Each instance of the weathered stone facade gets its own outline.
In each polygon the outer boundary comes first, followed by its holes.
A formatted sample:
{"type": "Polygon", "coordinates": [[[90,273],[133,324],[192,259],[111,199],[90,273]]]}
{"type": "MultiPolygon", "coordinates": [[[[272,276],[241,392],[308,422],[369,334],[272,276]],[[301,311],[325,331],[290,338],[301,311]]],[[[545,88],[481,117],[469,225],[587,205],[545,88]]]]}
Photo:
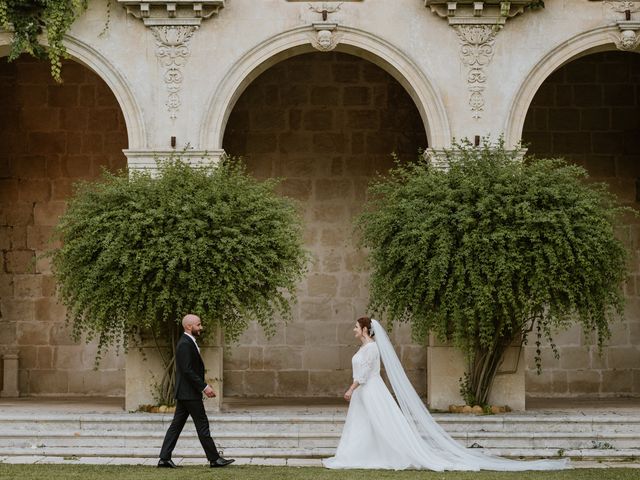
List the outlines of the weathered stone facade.
{"type": "MultiPolygon", "coordinates": [[[[63,68],[64,85],[54,85],[48,75],[48,65],[29,60],[0,64],[0,345],[0,351],[20,351],[20,390],[25,395],[84,394],[122,395],[124,386],[124,358],[114,355],[104,360],[98,373],[92,371],[94,347],[73,344],[64,325],[64,310],[54,302],[54,286],[45,260],[36,261],[76,179],[95,177],[101,165],[111,168],[151,166],[157,152],[186,148],[193,158],[214,161],[224,151],[245,156],[257,177],[283,176],[282,192],[299,199],[306,224],[306,241],[315,259],[308,276],[301,284],[293,322],[279,327],[275,337],[268,340],[253,326],[236,345],[226,347],[224,394],[242,396],[323,396],[340,394],[348,377],[349,359],[355,348],[350,332],[354,318],[365,311],[367,296],[364,254],[356,250],[351,225],[372,174],[389,168],[391,150],[412,157],[420,146],[438,150],[450,146],[453,138],[503,134],[509,147],[524,139],[533,153],[564,156],[587,167],[595,179],[606,180],[627,204],[637,207],[639,112],[638,38],[640,12],[632,10],[628,21],[619,1],[555,0],[539,11],[520,11],[527,1],[512,1],[502,16],[497,2],[458,1],[455,8],[443,1],[379,0],[333,2],[274,0],[267,2],[248,0],[180,2],[173,17],[164,2],[156,2],[146,16],[144,2],[112,2],[109,29],[101,35],[106,17],[106,1],[92,0],[88,11],[74,24],[65,41],[72,60],[63,68]]],[[[614,335],[601,359],[575,330],[557,335],[562,357],[556,362],[546,349],[544,375],[527,374],[529,396],[640,395],[640,354],[638,252],[638,223],[630,218],[619,229],[632,254],[625,320],[613,326],[614,335]]],[[[425,393],[425,349],[410,342],[405,328],[394,338],[418,391],[425,393]]],[[[8,54],[11,34],[0,31],[0,57],[8,54]]]]}
{"type": "Polygon", "coordinates": [[[59,86],[52,80],[46,63],[23,57],[12,63],[0,59],[0,142],[3,146],[0,164],[0,247],[4,256],[0,273],[0,348],[17,348],[19,355],[19,390],[24,395],[52,395],[123,394],[124,360],[112,351],[102,362],[99,375],[93,370],[96,350],[95,345],[72,342],[65,321],[65,309],[56,302],[55,287],[48,259],[41,256],[52,246],[49,242],[53,228],[64,209],[66,199],[71,195],[73,182],[96,178],[103,167],[113,170],[126,168],[126,158],[121,151],[127,144],[125,124],[119,107],[111,91],[97,75],[85,67],[71,61],[65,64],[65,83],[59,86]]]}
{"type": "MultiPolygon", "coordinates": [[[[305,244],[313,256],[309,276],[300,284],[292,323],[278,325],[276,337],[266,340],[259,328],[251,328],[237,344],[226,349],[224,373],[225,396],[339,396],[351,377],[351,358],[356,348],[352,331],[355,319],[364,314],[368,300],[364,254],[357,248],[353,222],[365,199],[367,185],[376,171],[384,174],[392,165],[392,151],[402,160],[416,158],[427,142],[419,113],[403,88],[381,68],[363,59],[348,54],[319,52],[301,55],[282,61],[259,76],[243,93],[230,116],[223,143],[224,151],[245,157],[250,170],[259,177],[282,177],[281,193],[299,201],[305,224],[305,244]]],[[[425,393],[425,349],[411,344],[405,337],[398,347],[411,366],[408,373],[421,393],[425,393]]]]}
{"type": "MultiPolygon", "coordinates": [[[[536,93],[528,112],[522,139],[530,144],[529,152],[542,157],[563,157],[587,169],[591,179],[607,183],[610,188],[623,203],[633,208],[638,208],[638,180],[640,176],[640,55],[631,55],[621,52],[608,52],[589,55],[576,60],[554,72],[536,93]]],[[[612,337],[600,356],[592,335],[585,336],[579,328],[573,328],[558,335],[560,359],[556,360],[549,346],[542,348],[543,370],[541,375],[536,375],[533,360],[534,347],[529,349],[529,373],[527,377],[527,391],[530,396],[608,396],[640,394],[640,313],[638,247],[640,240],[640,219],[628,215],[619,227],[619,236],[627,244],[630,254],[630,270],[625,289],[627,306],[624,318],[612,325],[612,337]]]]}

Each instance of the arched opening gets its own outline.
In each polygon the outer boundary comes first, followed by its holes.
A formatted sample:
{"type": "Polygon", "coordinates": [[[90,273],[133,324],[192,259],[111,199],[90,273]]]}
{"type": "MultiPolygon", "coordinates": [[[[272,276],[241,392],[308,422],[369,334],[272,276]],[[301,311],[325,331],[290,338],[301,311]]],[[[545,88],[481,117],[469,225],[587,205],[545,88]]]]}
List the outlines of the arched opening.
{"type": "MultiPolygon", "coordinates": [[[[239,343],[225,349],[224,374],[224,397],[339,397],[351,374],[351,358],[356,348],[352,331],[355,318],[365,313],[368,297],[364,255],[357,247],[353,234],[353,219],[361,210],[369,180],[378,172],[383,173],[392,166],[392,151],[401,159],[415,159],[419,150],[427,147],[424,122],[413,100],[399,82],[381,68],[365,59],[345,53],[324,53],[314,52],[290,57],[272,66],[256,78],[239,97],[229,117],[222,146],[228,154],[244,156],[251,172],[259,178],[282,177],[281,193],[297,199],[305,221],[305,244],[314,256],[309,273],[300,286],[292,322],[279,325],[273,338],[267,340],[255,324],[245,333],[239,343]]],[[[412,343],[405,329],[397,328],[395,334],[405,368],[420,393],[424,394],[426,386],[426,355],[424,347],[412,343]]]]}
{"type": "Polygon", "coordinates": [[[99,373],[94,370],[96,346],[92,344],[74,343],[65,324],[65,310],[56,300],[55,285],[48,260],[40,257],[50,246],[48,241],[76,181],[97,178],[103,167],[112,170],[126,168],[126,158],[122,152],[129,142],[125,119],[113,92],[97,74],[79,63],[66,61],[63,70],[64,83],[58,85],[51,79],[48,63],[24,56],[14,62],[0,59],[0,247],[3,262],[0,267],[0,348],[17,350],[20,356],[19,387],[22,395],[101,395],[118,396],[124,394],[124,359],[115,355],[106,356],[101,363],[99,373]]]}
{"type": "MultiPolygon", "coordinates": [[[[590,50],[581,54],[552,73],[541,85],[530,104],[524,124],[522,139],[529,147],[529,153],[542,157],[562,157],[587,169],[592,180],[606,182],[623,203],[635,209],[639,208],[640,192],[640,55],[618,51],[602,51],[594,53],[590,50]]],[[[561,355],[559,361],[555,359],[548,345],[543,348],[543,374],[536,375],[534,366],[529,362],[527,377],[527,394],[531,397],[570,397],[585,396],[604,397],[640,395],[640,270],[637,258],[640,235],[640,221],[630,214],[619,226],[619,237],[627,244],[630,254],[630,274],[625,286],[627,307],[623,320],[611,325],[612,337],[600,358],[590,335],[584,335],[578,327],[558,334],[556,341],[561,355]]],[[[532,354],[530,350],[527,355],[531,360],[532,354]]]]}

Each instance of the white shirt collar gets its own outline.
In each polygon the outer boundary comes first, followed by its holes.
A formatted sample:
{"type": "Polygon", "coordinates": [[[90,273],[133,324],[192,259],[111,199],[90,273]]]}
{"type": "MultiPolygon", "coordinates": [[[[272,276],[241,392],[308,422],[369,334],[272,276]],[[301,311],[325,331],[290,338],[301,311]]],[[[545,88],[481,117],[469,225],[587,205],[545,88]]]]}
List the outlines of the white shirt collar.
{"type": "Polygon", "coordinates": [[[200,350],[196,340],[195,337],[185,331],[184,334],[190,338],[194,343],[199,352],[200,352],[200,350]]]}

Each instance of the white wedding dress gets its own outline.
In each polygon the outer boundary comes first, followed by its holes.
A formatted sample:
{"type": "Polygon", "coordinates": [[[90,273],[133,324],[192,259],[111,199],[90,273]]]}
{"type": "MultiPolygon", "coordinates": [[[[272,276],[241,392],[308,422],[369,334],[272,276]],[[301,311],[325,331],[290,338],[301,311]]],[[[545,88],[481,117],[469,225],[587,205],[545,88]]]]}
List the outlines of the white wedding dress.
{"type": "Polygon", "coordinates": [[[363,345],[352,358],[353,378],[361,385],[353,392],[342,434],[335,456],[323,461],[325,467],[333,469],[427,469],[436,471],[451,470],[475,471],[480,470],[519,471],[528,470],[555,470],[570,467],[568,459],[556,460],[519,461],[489,455],[467,449],[455,441],[435,422],[410,383],[383,328],[377,321],[372,320],[376,341],[363,345]],[[380,376],[380,360],[381,356],[398,404],[394,399],[380,376]]]}

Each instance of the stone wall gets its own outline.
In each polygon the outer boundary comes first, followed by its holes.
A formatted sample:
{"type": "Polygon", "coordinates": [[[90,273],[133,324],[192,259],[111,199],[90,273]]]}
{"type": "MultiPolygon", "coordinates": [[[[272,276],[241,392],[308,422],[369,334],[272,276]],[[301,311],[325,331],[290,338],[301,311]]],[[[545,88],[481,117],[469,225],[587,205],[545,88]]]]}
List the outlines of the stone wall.
{"type": "MultiPolygon", "coordinates": [[[[376,172],[385,172],[392,164],[391,152],[396,152],[401,159],[414,159],[427,142],[419,113],[409,96],[393,78],[377,66],[357,57],[338,53],[310,53],[291,58],[268,69],[247,88],[235,106],[226,128],[223,147],[230,154],[244,156],[251,172],[259,178],[281,177],[281,193],[299,201],[305,224],[305,243],[313,256],[309,274],[300,284],[292,322],[278,325],[276,336],[267,340],[257,325],[252,325],[238,343],[225,348],[224,377],[224,396],[272,397],[340,396],[350,382],[352,356],[357,348],[352,331],[356,318],[365,314],[368,296],[364,254],[356,248],[352,223],[365,201],[367,183],[376,172]]],[[[426,380],[426,353],[424,347],[411,343],[406,328],[396,328],[395,338],[403,363],[419,392],[424,395],[426,380]]]]}
{"type": "Polygon", "coordinates": [[[0,255],[0,348],[17,347],[20,357],[19,384],[22,395],[122,395],[124,386],[124,358],[111,354],[104,358],[98,371],[93,371],[96,346],[74,343],[65,324],[65,309],[56,301],[55,286],[48,260],[39,257],[49,247],[48,240],[76,180],[97,178],[102,167],[119,170],[127,165],[122,149],[127,147],[127,135],[123,118],[115,98],[104,82],[89,69],[68,61],[63,68],[64,84],[58,85],[51,80],[48,63],[24,57],[10,63],[0,58],[0,255]]]}
{"type": "MultiPolygon", "coordinates": [[[[638,188],[640,177],[640,56],[632,53],[609,52],[589,55],[573,61],[552,74],[541,87],[533,100],[526,119],[523,140],[531,144],[529,152],[540,156],[563,157],[586,168],[593,180],[607,182],[612,190],[625,204],[637,209],[640,198],[638,188]]],[[[630,273],[625,288],[627,306],[623,320],[611,325],[612,337],[600,357],[591,334],[585,336],[576,326],[555,336],[561,358],[556,361],[548,345],[543,348],[543,373],[537,376],[533,359],[535,348],[527,348],[528,367],[527,392],[529,396],[588,396],[640,395],[640,271],[638,259],[640,240],[640,219],[630,216],[623,221],[618,230],[630,253],[630,273]]]]}

